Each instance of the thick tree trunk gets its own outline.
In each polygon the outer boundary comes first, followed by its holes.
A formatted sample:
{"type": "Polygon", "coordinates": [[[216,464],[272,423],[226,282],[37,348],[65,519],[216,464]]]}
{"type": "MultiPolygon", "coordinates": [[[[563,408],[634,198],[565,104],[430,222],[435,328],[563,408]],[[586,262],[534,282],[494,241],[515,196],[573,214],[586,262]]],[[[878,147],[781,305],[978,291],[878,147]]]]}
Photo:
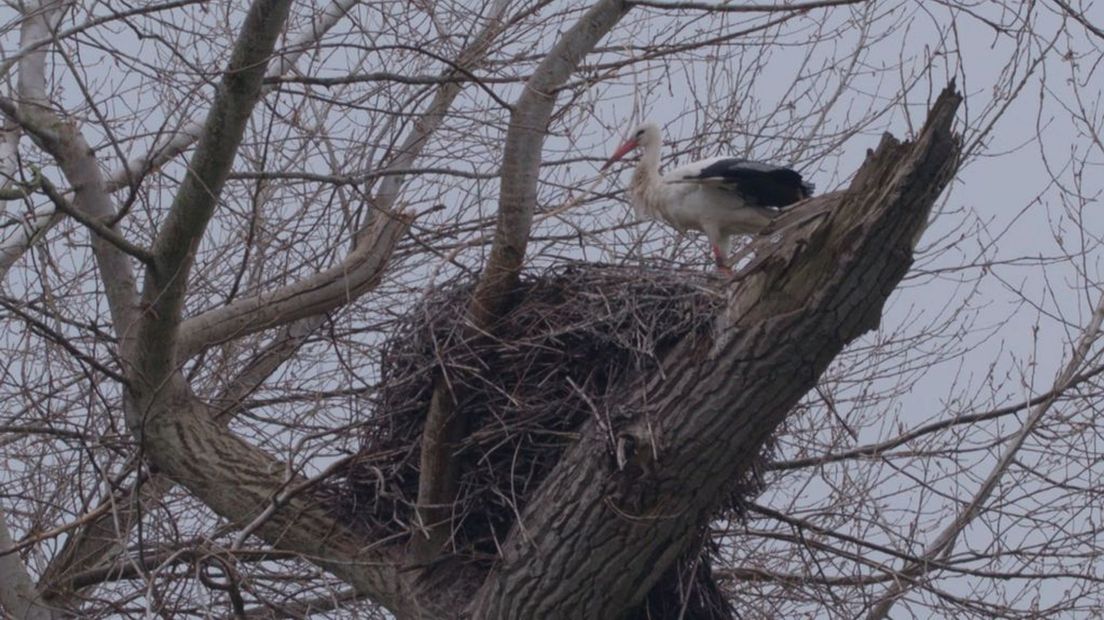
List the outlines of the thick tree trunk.
{"type": "Polygon", "coordinates": [[[662,371],[641,379],[627,400],[613,433],[635,449],[614,459],[606,430],[591,423],[550,475],[503,546],[502,560],[488,576],[470,610],[476,618],[617,618],[636,608],[715,512],[728,486],[745,472],[778,425],[845,345],[878,324],[884,302],[911,265],[913,247],[933,204],[952,175],[960,148],[950,128],[961,97],[950,87],[940,96],[916,142],[901,144],[887,134],[846,191],[809,200],[791,211],[752,245],[756,258],[728,284],[728,304],[710,335],[690,336],[666,357],[662,371]],[[635,465],[618,469],[618,461],[635,465]]]}

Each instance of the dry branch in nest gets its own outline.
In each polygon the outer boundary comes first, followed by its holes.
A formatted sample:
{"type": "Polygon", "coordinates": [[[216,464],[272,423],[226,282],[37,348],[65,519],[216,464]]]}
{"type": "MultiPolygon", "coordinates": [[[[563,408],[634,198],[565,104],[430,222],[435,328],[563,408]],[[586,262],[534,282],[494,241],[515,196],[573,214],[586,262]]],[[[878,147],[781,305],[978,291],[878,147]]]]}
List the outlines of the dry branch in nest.
{"type": "MultiPolygon", "coordinates": [[[[570,263],[522,280],[508,311],[490,334],[463,341],[462,322],[474,284],[461,282],[433,293],[409,313],[401,326],[384,346],[377,410],[382,413],[367,426],[359,453],[344,473],[341,508],[343,518],[377,538],[420,535],[414,509],[418,482],[419,445],[434,378],[441,372],[457,398],[457,414],[465,416],[469,432],[457,451],[463,473],[453,515],[452,551],[470,559],[490,559],[496,555],[499,543],[586,418],[597,417],[610,431],[609,457],[615,460],[618,421],[630,419],[632,381],[658,368],[660,359],[678,340],[695,331],[709,329],[724,300],[717,291],[720,282],[714,274],[657,268],[570,263]]],[[[758,488],[754,480],[737,484],[728,508],[736,508],[739,498],[758,488]]]]}

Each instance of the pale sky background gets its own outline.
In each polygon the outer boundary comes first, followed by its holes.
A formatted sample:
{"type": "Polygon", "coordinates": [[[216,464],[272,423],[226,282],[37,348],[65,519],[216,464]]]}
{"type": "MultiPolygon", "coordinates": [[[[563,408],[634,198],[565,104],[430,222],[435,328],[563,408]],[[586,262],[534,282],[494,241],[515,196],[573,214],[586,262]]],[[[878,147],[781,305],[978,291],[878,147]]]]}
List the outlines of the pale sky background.
{"type": "MultiPolygon", "coordinates": [[[[779,135],[741,123],[794,103],[797,116],[812,105],[786,90],[806,53],[798,44],[810,37],[812,19],[799,18],[784,28],[767,55],[750,52],[741,65],[765,64],[749,95],[723,87],[722,72],[706,59],[696,63],[659,64],[592,90],[577,102],[578,110],[555,124],[545,152],[547,161],[582,155],[592,159],[551,168],[542,188],[542,210],[556,208],[572,196],[586,196],[600,164],[635,123],[648,118],[663,125],[668,139],[694,151],[663,167],[721,153],[795,165],[822,193],[843,187],[885,130],[904,138],[921,123],[928,105],[951,77],[967,98],[959,117],[971,120],[965,143],[976,150],[945,194],[921,243],[914,270],[891,299],[879,333],[868,335],[840,359],[840,367],[868,355],[866,347],[896,334],[904,338],[959,312],[956,324],[936,340],[956,356],[931,365],[931,342],[906,351],[889,372],[873,380],[836,385],[833,394],[841,415],[860,433],[856,445],[877,441],[932,420],[1020,401],[1047,391],[1101,292],[1101,238],[1104,228],[1099,199],[1104,187],[1104,145],[1070,117],[1077,104],[1071,79],[1078,80],[1082,98],[1098,126],[1103,126],[1101,53],[1104,43],[1078,24],[1066,23],[1056,4],[1034,2],[1035,38],[1021,44],[1031,50],[1012,61],[1014,42],[983,21],[1015,24],[1015,14],[992,3],[977,3],[978,17],[956,12],[953,23],[943,2],[873,2],[870,31],[862,45],[852,28],[821,43],[812,59],[826,62],[824,88],[846,67],[826,61],[860,47],[847,90],[822,126],[803,135],[779,135]],[[881,106],[915,78],[904,103],[873,119],[857,134],[837,143],[823,136],[881,106]],[[975,119],[984,117],[990,104],[1008,99],[1008,87],[1030,72],[1021,92],[979,147],[975,119]],[[871,389],[898,389],[900,395],[873,408],[854,405],[849,399],[871,389]],[[1048,167],[1064,184],[1080,183],[1085,204],[1073,203],[1046,171],[1048,167]],[[705,126],[716,134],[693,145],[681,143],[705,126]],[[1085,252],[1075,261],[1054,258],[1085,252]]],[[[625,260],[623,248],[643,238],[639,252],[709,267],[704,244],[697,235],[679,237],[658,225],[644,224],[591,236],[581,242],[552,244],[550,254],[533,262],[542,266],[569,256],[597,261],[625,260]]],[[[889,496],[893,490],[914,488],[909,472],[874,467],[887,493],[887,510],[922,505],[925,523],[934,531],[949,518],[956,498],[969,497],[998,454],[999,448],[971,451],[958,462],[970,464],[970,474],[931,483],[948,497],[917,493],[889,496]]],[[[657,44],[710,26],[696,13],[645,22],[642,12],[633,12],[604,43],[609,53],[590,57],[593,62],[614,58],[628,44],[657,44]]],[[[452,208],[475,193],[486,194],[484,214],[493,209],[495,182],[426,176],[412,182],[407,194],[452,208]]],[[[596,229],[633,218],[625,203],[608,199],[584,204],[564,218],[537,224],[534,235],[596,229]]],[[[797,495],[809,507],[833,495],[825,483],[790,485],[785,477],[759,499],[763,504],[784,506],[797,495]]],[[[81,59],[89,78],[110,90],[146,81],[105,63],[87,46],[81,59]]],[[[153,128],[203,107],[185,99],[135,114],[135,126],[153,128]]],[[[13,271],[4,287],[16,299],[34,285],[36,273],[28,268],[13,271]]],[[[1093,466],[1075,476],[1090,487],[1101,484],[1103,444],[1098,438],[1088,441],[1098,456],[1093,466]]],[[[443,161],[457,169],[493,172],[498,164],[492,152],[485,161],[443,161]]],[[[350,59],[331,56],[315,67],[319,75],[349,72],[350,59]]],[[[121,29],[111,41],[124,50],[156,49],[121,29]]],[[[596,192],[612,192],[628,181],[628,169],[620,168],[595,187],[596,192]]],[[[864,9],[847,7],[830,10],[828,21],[842,27],[864,9]]],[[[1091,22],[1104,27],[1104,2],[1077,4],[1091,22]]],[[[990,530],[980,526],[969,528],[966,545],[990,542],[990,530]]],[[[17,48],[17,31],[2,30],[0,46],[6,56],[17,48]]],[[[984,427],[994,436],[1016,429],[1014,416],[984,427]]],[[[375,9],[362,6],[353,10],[355,24],[380,19],[375,9]]],[[[238,234],[231,222],[214,222],[214,239],[238,234]]],[[[472,108],[489,99],[471,87],[463,97],[472,108]]],[[[430,147],[446,154],[455,135],[443,134],[430,147]]],[[[496,85],[495,92],[508,101],[518,93],[518,85],[496,85]]],[[[871,465],[849,462],[824,474],[846,478],[850,468],[871,465]]],[[[967,594],[968,579],[956,577],[948,590],[967,594]]],[[[1086,570],[1104,578],[1104,562],[1094,557],[1086,570]]],[[[1076,520],[1103,519],[1101,507],[1091,507],[1076,520]]],[[[426,226],[456,216],[448,209],[428,217],[426,226]]],[[[462,255],[463,264],[479,265],[480,250],[462,255]]],[[[10,8],[0,6],[0,25],[15,18],[10,8]]],[[[429,273],[404,273],[429,288],[429,273]]],[[[77,266],[89,258],[77,251],[65,257],[77,266]]],[[[149,138],[130,145],[132,156],[148,146],[149,138]]],[[[435,276],[442,282],[455,273],[446,265],[435,276]]],[[[1061,591],[1041,589],[1041,605],[1061,591]]],[[[783,445],[778,458],[794,457],[792,445],[783,445]]],[[[319,172],[330,172],[330,163],[315,157],[319,172]]],[[[1076,408],[1058,406],[1062,415],[1082,415],[1076,408]]],[[[1051,460],[1055,455],[1031,453],[1025,459],[1051,460]]],[[[185,53],[208,58],[211,51],[187,49],[185,53]]],[[[93,122],[82,129],[101,139],[93,122]]],[[[1011,539],[1018,534],[1014,525],[1003,532],[1011,539]]],[[[1023,500],[1046,504],[1046,496],[1023,500]]],[[[71,82],[64,96],[75,97],[71,82]]],[[[1008,2],[1014,10],[1028,3],[1008,2]]]]}

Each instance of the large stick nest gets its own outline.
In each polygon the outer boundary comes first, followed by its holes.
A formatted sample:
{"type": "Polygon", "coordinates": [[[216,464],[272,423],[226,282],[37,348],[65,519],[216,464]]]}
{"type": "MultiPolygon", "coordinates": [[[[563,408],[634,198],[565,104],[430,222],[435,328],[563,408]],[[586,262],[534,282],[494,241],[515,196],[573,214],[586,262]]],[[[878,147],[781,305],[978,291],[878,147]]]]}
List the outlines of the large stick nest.
{"type": "MultiPolygon", "coordinates": [[[[420,441],[433,383],[438,376],[446,379],[457,401],[457,414],[466,417],[468,433],[457,451],[463,471],[454,512],[453,550],[470,558],[491,559],[508,530],[586,419],[623,406],[631,379],[656,368],[665,353],[680,339],[696,331],[709,329],[722,303],[715,274],[663,269],[571,263],[523,280],[506,315],[488,333],[471,337],[463,322],[474,284],[469,281],[434,291],[411,311],[383,348],[377,416],[366,426],[361,449],[344,472],[341,507],[344,519],[378,538],[420,535],[414,507],[417,496],[420,441]]],[[[750,490],[744,484],[736,495],[750,490]]]]}

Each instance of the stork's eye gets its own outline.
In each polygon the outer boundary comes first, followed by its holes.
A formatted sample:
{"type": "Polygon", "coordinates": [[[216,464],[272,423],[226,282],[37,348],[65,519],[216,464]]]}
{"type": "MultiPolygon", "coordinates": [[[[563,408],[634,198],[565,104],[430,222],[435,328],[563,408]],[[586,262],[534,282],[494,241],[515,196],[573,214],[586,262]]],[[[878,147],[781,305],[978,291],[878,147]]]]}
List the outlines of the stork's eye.
{"type": "Polygon", "coordinates": [[[635,137],[638,138],[642,137],[644,131],[642,128],[635,133],[635,137]]]}

